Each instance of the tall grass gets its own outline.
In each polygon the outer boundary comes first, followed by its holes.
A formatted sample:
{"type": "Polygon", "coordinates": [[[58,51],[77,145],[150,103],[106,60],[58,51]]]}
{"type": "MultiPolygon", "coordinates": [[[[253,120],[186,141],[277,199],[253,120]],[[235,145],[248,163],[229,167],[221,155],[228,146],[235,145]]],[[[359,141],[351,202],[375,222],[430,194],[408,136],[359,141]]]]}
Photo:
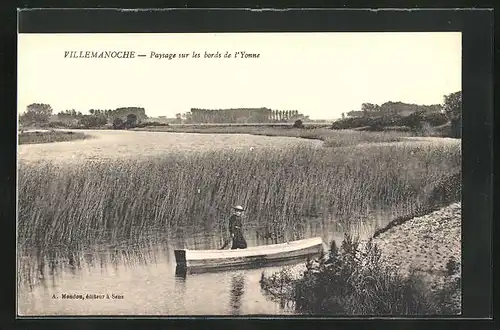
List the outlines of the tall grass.
{"type": "Polygon", "coordinates": [[[113,244],[153,233],[175,232],[193,228],[202,231],[223,231],[230,207],[235,203],[247,206],[248,224],[264,227],[268,230],[283,234],[292,231],[308,218],[318,216],[335,217],[342,222],[358,221],[374,210],[388,209],[397,214],[410,213],[427,202],[427,197],[437,179],[460,170],[460,147],[452,145],[394,146],[374,146],[369,149],[352,147],[318,149],[303,147],[293,149],[238,152],[234,151],[222,151],[193,155],[176,154],[149,160],[127,160],[84,163],[77,167],[62,167],[50,162],[36,165],[19,164],[18,234],[20,246],[27,249],[36,248],[69,249],[78,245],[113,244]]]}

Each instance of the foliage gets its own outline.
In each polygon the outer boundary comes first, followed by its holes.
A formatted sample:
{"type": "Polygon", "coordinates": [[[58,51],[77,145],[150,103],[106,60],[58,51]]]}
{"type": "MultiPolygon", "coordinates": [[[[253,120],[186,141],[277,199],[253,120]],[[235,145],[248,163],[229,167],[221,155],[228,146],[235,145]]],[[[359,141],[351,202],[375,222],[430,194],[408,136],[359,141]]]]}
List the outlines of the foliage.
{"type": "Polygon", "coordinates": [[[439,126],[446,124],[448,121],[446,114],[440,112],[438,113],[430,113],[424,114],[423,119],[423,121],[429,123],[432,127],[439,126]]]}
{"type": "Polygon", "coordinates": [[[74,109],[62,111],[57,114],[58,119],[57,126],[52,127],[59,127],[92,128],[101,127],[105,126],[108,122],[115,123],[112,127],[116,128],[135,127],[140,121],[148,119],[144,108],[134,107],[123,107],[121,108],[104,110],[98,109],[89,109],[89,115],[85,115],[80,112],[75,111],[74,109]]]}
{"type": "Polygon", "coordinates": [[[47,123],[51,116],[53,111],[52,107],[48,104],[34,103],[27,106],[26,112],[20,116],[20,122],[27,124],[32,124],[47,123]]]}
{"type": "Polygon", "coordinates": [[[349,129],[366,127],[366,130],[375,131],[383,131],[390,127],[407,127],[408,129],[418,133],[427,125],[433,127],[445,124],[448,120],[445,114],[441,113],[426,113],[421,111],[417,111],[406,116],[402,116],[397,114],[374,117],[354,117],[337,120],[332,124],[331,128],[336,130],[343,129],[349,129]]]}
{"type": "Polygon", "coordinates": [[[457,91],[459,92],[452,93],[444,96],[444,110],[447,116],[451,122],[452,127],[452,131],[453,137],[461,137],[462,113],[462,91],[457,91]]]}
{"type": "Polygon", "coordinates": [[[79,124],[85,128],[91,128],[98,127],[106,125],[107,121],[107,118],[103,116],[91,115],[83,115],[79,120],[79,124]]]}
{"type": "Polygon", "coordinates": [[[192,108],[190,112],[185,115],[186,116],[185,120],[194,123],[256,123],[279,122],[286,122],[290,120],[305,119],[306,117],[297,110],[274,110],[263,107],[264,108],[254,108],[208,109],[192,108]]]}
{"type": "Polygon", "coordinates": [[[462,113],[462,93],[463,92],[459,91],[444,96],[444,105],[443,107],[444,111],[450,120],[456,118],[460,117],[462,113]]]}
{"type": "Polygon", "coordinates": [[[360,111],[349,111],[347,119],[343,114],[342,119],[335,121],[332,125],[331,129],[359,129],[369,131],[380,131],[395,130],[404,131],[404,127],[410,129],[414,134],[426,136],[447,136],[446,131],[441,129],[435,129],[435,127],[441,126],[450,121],[449,115],[442,111],[447,109],[445,105],[424,105],[408,104],[400,102],[386,102],[380,106],[369,103],[363,103],[360,111]]]}
{"type": "Polygon", "coordinates": [[[299,119],[295,121],[293,125],[294,128],[303,128],[305,127],[302,121],[302,120],[299,119]]]}
{"type": "Polygon", "coordinates": [[[361,117],[366,118],[370,117],[399,116],[406,116],[412,113],[420,111],[426,114],[436,113],[440,113],[442,109],[442,106],[438,104],[432,105],[423,105],[411,104],[400,102],[394,102],[390,101],[380,105],[369,103],[363,103],[361,106],[361,110],[357,111],[356,110],[348,112],[347,111],[347,115],[352,118],[357,117],[361,117]]]}
{"type": "Polygon", "coordinates": [[[124,121],[120,118],[115,118],[113,121],[113,128],[116,129],[120,129],[124,127],[124,121]]]}
{"type": "Polygon", "coordinates": [[[23,246],[41,247],[68,246],[77,242],[93,244],[99,241],[111,242],[138,237],[148,229],[160,228],[166,231],[174,231],[180,228],[198,228],[202,230],[217,230],[228,209],[236,202],[247,206],[251,224],[255,226],[268,225],[270,231],[284,234],[299,228],[305,219],[315,216],[334,217],[345,224],[368,215],[371,210],[388,210],[395,215],[409,213],[426,201],[428,190],[423,188],[433,185],[439,178],[461,167],[460,146],[436,145],[418,147],[403,145],[336,148],[295,148],[281,150],[225,151],[188,155],[182,153],[148,160],[122,160],[81,163],[78,167],[61,168],[52,163],[30,164],[21,163],[19,167],[19,219],[18,223],[19,241],[23,246]]]}
{"type": "Polygon", "coordinates": [[[132,127],[137,124],[138,120],[137,115],[133,113],[131,113],[127,115],[125,124],[129,127],[132,127]]]}
{"type": "Polygon", "coordinates": [[[293,302],[297,311],[303,314],[326,315],[364,315],[389,316],[447,314],[457,314],[454,298],[460,291],[459,280],[448,275],[443,288],[433,292],[417,273],[413,269],[407,277],[403,275],[394,268],[384,263],[381,252],[376,245],[369,241],[362,246],[356,237],[346,234],[339,249],[333,240],[328,254],[323,258],[307,262],[303,275],[293,279],[289,272],[283,271],[261,279],[261,287],[276,300],[280,300],[284,305],[288,299],[293,302]]]}

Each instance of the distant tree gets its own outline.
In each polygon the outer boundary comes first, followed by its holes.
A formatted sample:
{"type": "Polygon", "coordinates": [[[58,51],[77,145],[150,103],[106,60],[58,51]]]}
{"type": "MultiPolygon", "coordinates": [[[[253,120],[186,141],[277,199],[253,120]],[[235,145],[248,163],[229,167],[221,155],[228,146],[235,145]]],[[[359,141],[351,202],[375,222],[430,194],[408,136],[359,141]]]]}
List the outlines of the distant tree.
{"type": "Polygon", "coordinates": [[[48,104],[34,103],[27,106],[26,112],[21,117],[22,122],[36,123],[47,123],[52,115],[53,111],[52,107],[48,104]]]}
{"type": "Polygon", "coordinates": [[[91,128],[99,126],[99,122],[98,117],[91,115],[83,115],[79,120],[79,124],[85,127],[86,128],[91,128]]]}
{"type": "Polygon", "coordinates": [[[342,119],[345,119],[345,113],[343,111],[342,115],[342,119]]]}
{"type": "Polygon", "coordinates": [[[133,113],[129,113],[131,114],[128,114],[126,119],[126,123],[128,127],[131,127],[136,125],[138,121],[137,119],[137,115],[133,113]]]}
{"type": "Polygon", "coordinates": [[[419,110],[403,118],[403,122],[405,126],[410,127],[412,130],[417,131],[421,130],[423,126],[424,116],[423,110],[419,110]]]}
{"type": "Polygon", "coordinates": [[[304,128],[304,124],[303,124],[302,120],[299,119],[295,121],[293,127],[296,128],[304,128]]]}
{"type": "Polygon", "coordinates": [[[453,93],[444,96],[444,102],[443,109],[446,114],[450,120],[456,118],[460,117],[462,112],[462,92],[460,91],[458,92],[453,93]]]}
{"type": "Polygon", "coordinates": [[[370,112],[374,112],[376,109],[376,105],[369,103],[363,103],[361,107],[362,112],[363,111],[370,112]]]}
{"type": "Polygon", "coordinates": [[[123,128],[124,123],[122,119],[120,118],[115,118],[113,121],[113,128],[115,129],[119,129],[123,128]]]}
{"type": "Polygon", "coordinates": [[[459,92],[452,93],[444,96],[444,100],[443,109],[446,115],[451,123],[452,137],[461,137],[462,115],[462,91],[457,91],[459,92]]]}

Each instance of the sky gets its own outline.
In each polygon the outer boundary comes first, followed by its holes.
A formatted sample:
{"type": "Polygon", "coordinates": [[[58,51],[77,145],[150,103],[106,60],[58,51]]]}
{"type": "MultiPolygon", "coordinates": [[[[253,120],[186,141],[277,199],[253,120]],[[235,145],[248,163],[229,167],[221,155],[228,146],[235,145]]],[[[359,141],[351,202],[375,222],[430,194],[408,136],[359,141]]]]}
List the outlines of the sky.
{"type": "Polygon", "coordinates": [[[381,104],[389,101],[422,104],[442,104],[444,95],[461,90],[461,33],[454,32],[402,33],[261,33],[151,34],[18,34],[18,112],[22,113],[30,103],[49,103],[56,113],[70,108],[87,114],[89,109],[112,109],[129,106],[145,107],[147,116],[154,117],[160,116],[175,117],[176,113],[188,112],[192,108],[218,109],[248,107],[264,107],[283,110],[297,110],[313,119],[338,119],[343,112],[360,109],[363,102],[381,104]],[[111,58],[70,58],[64,54],[70,51],[114,51],[135,51],[136,57],[125,59],[111,58]],[[159,54],[190,53],[189,57],[172,59],[151,57],[152,52],[159,54]],[[231,58],[205,58],[205,53],[231,53],[231,58]],[[234,58],[234,53],[243,52],[259,54],[258,58],[234,58]],[[200,58],[192,58],[193,51],[201,54],[200,58]],[[144,53],[146,57],[136,56],[144,53]]]}

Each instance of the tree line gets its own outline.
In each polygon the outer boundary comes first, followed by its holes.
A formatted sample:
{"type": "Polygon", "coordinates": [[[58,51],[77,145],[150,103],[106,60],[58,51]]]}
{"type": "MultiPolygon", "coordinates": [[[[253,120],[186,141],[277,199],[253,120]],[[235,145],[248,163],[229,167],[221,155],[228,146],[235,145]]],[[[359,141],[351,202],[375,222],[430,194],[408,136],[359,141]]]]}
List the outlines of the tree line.
{"type": "Polygon", "coordinates": [[[458,91],[444,96],[443,99],[443,104],[429,105],[424,105],[408,104],[401,102],[387,102],[380,106],[375,104],[367,103],[363,103],[360,111],[351,111],[346,114],[342,112],[342,119],[335,121],[332,125],[332,129],[349,129],[365,127],[369,130],[382,130],[387,127],[401,126],[406,127],[412,130],[419,131],[423,129],[425,125],[433,127],[450,124],[448,135],[452,137],[461,137],[462,117],[462,92],[458,91]]]}
{"type": "Polygon", "coordinates": [[[87,128],[94,127],[100,127],[112,123],[115,128],[126,126],[132,126],[148,118],[143,107],[122,107],[115,109],[90,109],[88,115],[74,109],[65,110],[56,114],[57,118],[55,121],[51,120],[53,116],[53,108],[48,104],[38,103],[34,103],[27,106],[25,113],[19,116],[20,123],[27,125],[35,124],[39,125],[77,127],[83,127],[87,128]]]}
{"type": "Polygon", "coordinates": [[[176,117],[179,123],[183,121],[187,123],[257,123],[280,122],[285,122],[290,120],[303,119],[307,119],[307,117],[302,114],[297,110],[274,110],[266,108],[246,108],[224,109],[208,109],[192,108],[190,112],[182,114],[177,112],[176,117]]]}
{"type": "Polygon", "coordinates": [[[342,115],[343,118],[348,117],[375,117],[387,115],[408,115],[415,112],[430,113],[440,113],[443,109],[443,105],[439,104],[429,105],[423,105],[411,104],[400,102],[394,102],[390,101],[381,105],[369,103],[363,103],[361,106],[361,110],[355,110],[344,113],[342,115]]]}

